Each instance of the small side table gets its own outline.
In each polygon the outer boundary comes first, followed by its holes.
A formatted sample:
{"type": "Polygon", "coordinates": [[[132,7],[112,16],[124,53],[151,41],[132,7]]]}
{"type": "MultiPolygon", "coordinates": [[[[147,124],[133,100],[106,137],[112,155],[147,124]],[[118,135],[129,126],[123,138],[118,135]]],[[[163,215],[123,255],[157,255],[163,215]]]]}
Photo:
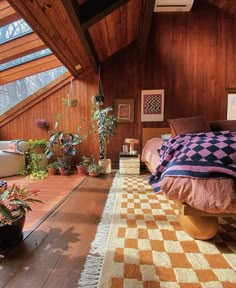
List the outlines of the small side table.
{"type": "Polygon", "coordinates": [[[119,165],[119,173],[124,175],[126,174],[135,175],[140,174],[140,156],[139,154],[121,153],[120,152],[119,165]]]}

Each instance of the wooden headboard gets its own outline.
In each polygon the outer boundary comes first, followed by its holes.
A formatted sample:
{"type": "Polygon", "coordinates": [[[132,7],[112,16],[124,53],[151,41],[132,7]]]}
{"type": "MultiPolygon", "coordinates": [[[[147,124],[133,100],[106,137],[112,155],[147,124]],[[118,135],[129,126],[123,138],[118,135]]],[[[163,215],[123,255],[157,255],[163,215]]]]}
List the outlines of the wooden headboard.
{"type": "Polygon", "coordinates": [[[170,127],[166,127],[162,128],[143,128],[142,131],[142,150],[145,144],[146,144],[147,140],[151,140],[149,139],[156,137],[161,137],[162,134],[167,134],[171,133],[171,131],[170,127]]]}

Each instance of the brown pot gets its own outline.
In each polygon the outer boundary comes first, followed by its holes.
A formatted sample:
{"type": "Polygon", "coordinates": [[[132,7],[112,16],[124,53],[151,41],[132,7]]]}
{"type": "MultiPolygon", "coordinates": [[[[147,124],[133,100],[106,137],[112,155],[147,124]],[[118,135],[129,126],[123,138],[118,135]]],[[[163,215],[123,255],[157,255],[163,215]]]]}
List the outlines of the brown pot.
{"type": "Polygon", "coordinates": [[[89,172],[89,176],[94,177],[98,177],[100,174],[100,172],[89,172]]]}
{"type": "Polygon", "coordinates": [[[86,175],[86,171],[87,173],[86,168],[86,167],[81,165],[79,166],[75,166],[77,167],[77,171],[79,175],[86,175]]]}
{"type": "Polygon", "coordinates": [[[65,168],[67,169],[63,168],[59,168],[60,175],[66,175],[64,176],[69,175],[70,171],[70,168],[65,168]]]}
{"type": "Polygon", "coordinates": [[[58,169],[52,168],[47,168],[48,170],[48,175],[57,175],[58,171],[58,169]]]}

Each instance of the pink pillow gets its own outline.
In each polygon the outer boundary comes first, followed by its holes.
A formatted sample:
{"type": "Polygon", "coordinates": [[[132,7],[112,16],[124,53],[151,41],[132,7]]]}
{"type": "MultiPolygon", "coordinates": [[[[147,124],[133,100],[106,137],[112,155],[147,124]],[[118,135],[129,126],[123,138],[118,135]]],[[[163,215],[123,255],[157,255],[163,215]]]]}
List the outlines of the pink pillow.
{"type": "Polygon", "coordinates": [[[208,132],[210,132],[211,131],[209,125],[206,120],[203,116],[196,116],[198,117],[179,118],[173,119],[169,119],[167,120],[170,126],[171,130],[172,137],[176,136],[176,135],[193,133],[208,132]]]}

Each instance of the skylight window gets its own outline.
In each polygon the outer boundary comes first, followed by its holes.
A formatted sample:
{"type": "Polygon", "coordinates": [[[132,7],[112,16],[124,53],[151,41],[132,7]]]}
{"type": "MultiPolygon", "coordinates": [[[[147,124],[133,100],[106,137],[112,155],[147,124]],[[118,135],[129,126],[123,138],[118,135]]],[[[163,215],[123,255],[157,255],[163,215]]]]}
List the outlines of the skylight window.
{"type": "Polygon", "coordinates": [[[35,60],[48,55],[52,54],[52,52],[51,50],[47,48],[37,52],[33,53],[27,55],[16,59],[2,64],[0,64],[0,71],[4,71],[5,70],[16,66],[30,61],[35,60]]]}
{"type": "Polygon", "coordinates": [[[9,41],[17,38],[22,36],[33,32],[32,28],[22,19],[20,19],[2,27],[0,27],[0,44],[2,44],[9,41]]]}
{"type": "Polygon", "coordinates": [[[43,87],[49,83],[54,80],[67,71],[67,69],[63,66],[43,72],[17,80],[13,82],[0,86],[0,115],[2,114],[11,108],[43,87]]]}

